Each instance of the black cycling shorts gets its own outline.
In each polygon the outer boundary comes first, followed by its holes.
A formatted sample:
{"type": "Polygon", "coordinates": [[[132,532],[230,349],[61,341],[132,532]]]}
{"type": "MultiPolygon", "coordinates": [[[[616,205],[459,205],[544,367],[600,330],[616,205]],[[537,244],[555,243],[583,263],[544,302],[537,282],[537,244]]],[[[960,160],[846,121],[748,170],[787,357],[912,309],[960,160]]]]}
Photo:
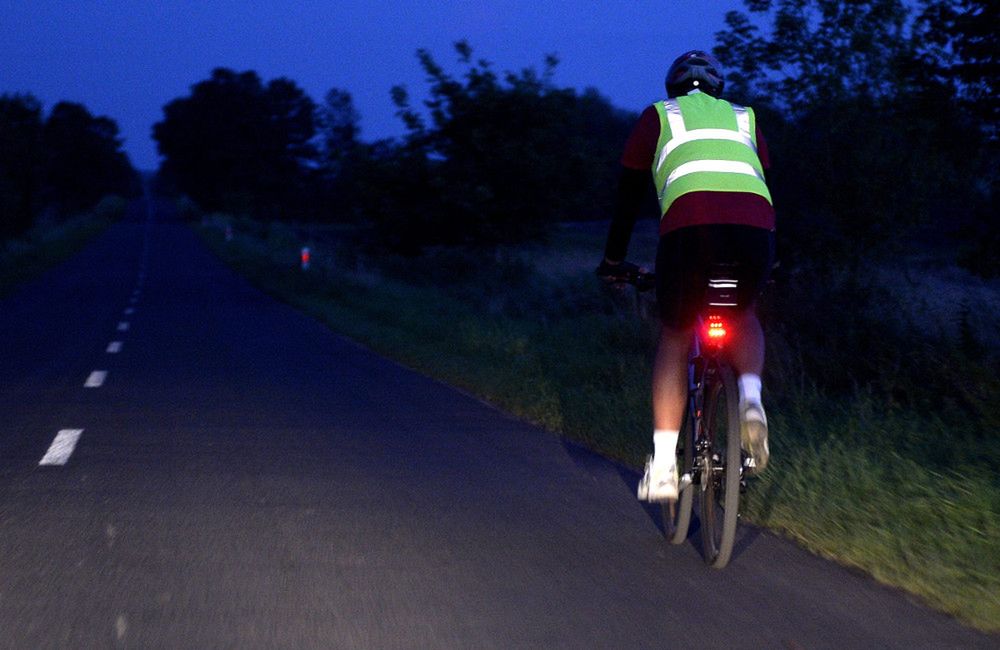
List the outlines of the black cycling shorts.
{"type": "Polygon", "coordinates": [[[738,280],[738,309],[751,308],[767,282],[774,258],[774,233],[765,229],[741,225],[704,225],[683,227],[664,234],[659,240],[656,262],[656,292],[661,320],[665,326],[675,329],[686,329],[695,323],[699,311],[704,304],[709,269],[713,264],[724,263],[737,265],[734,270],[738,280]]]}

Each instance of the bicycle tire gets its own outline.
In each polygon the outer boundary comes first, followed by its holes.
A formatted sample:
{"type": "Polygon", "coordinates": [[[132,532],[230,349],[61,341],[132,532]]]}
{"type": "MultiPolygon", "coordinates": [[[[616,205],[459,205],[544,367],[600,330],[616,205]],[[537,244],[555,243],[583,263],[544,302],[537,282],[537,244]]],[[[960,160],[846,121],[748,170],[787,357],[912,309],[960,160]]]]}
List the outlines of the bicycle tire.
{"type": "MultiPolygon", "coordinates": [[[[678,545],[683,543],[687,540],[693,506],[693,499],[695,488],[692,482],[688,481],[686,485],[681,486],[677,501],[665,502],[661,505],[665,537],[671,544],[678,545]]],[[[693,474],[693,423],[689,407],[685,413],[682,429],[680,433],[677,452],[677,461],[680,475],[693,474]]]]}
{"type": "Polygon", "coordinates": [[[721,569],[727,565],[731,557],[738,520],[741,457],[740,428],[737,385],[732,369],[725,364],[717,366],[713,380],[707,390],[704,413],[704,430],[710,444],[703,458],[700,495],[701,533],[704,560],[712,567],[721,569]]]}

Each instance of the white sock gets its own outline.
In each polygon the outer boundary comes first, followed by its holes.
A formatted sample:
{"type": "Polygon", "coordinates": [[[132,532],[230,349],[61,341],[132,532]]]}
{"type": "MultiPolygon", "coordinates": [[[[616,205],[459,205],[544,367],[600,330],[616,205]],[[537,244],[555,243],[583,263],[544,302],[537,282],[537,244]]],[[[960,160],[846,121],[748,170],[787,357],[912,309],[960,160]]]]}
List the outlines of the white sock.
{"type": "Polygon", "coordinates": [[[752,403],[757,404],[761,404],[761,391],[762,385],[761,378],[756,374],[751,373],[741,374],[738,380],[740,395],[740,400],[742,404],[752,403]]]}
{"type": "Polygon", "coordinates": [[[654,445],[654,458],[661,462],[666,461],[673,465],[676,461],[676,451],[679,435],[679,430],[660,430],[658,429],[654,431],[653,439],[654,445]]]}

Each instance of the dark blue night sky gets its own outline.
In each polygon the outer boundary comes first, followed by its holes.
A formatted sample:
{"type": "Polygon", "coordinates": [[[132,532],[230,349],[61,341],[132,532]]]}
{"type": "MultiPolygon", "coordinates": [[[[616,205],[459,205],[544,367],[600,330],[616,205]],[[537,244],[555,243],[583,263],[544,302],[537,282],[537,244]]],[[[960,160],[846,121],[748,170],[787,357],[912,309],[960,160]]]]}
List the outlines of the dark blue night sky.
{"type": "Polygon", "coordinates": [[[562,60],[554,82],[562,86],[595,87],[621,107],[638,110],[661,94],[663,74],[671,59],[685,49],[711,47],[726,11],[740,7],[740,0],[655,2],[634,0],[574,2],[568,0],[479,2],[405,0],[393,3],[306,0],[294,3],[248,3],[244,0],[155,2],[107,1],[99,3],[50,0],[0,1],[0,92],[31,92],[48,107],[62,99],[83,102],[93,112],[117,119],[134,165],[148,170],[159,162],[149,131],[167,100],[186,94],[190,85],[207,77],[214,66],[257,70],[265,80],[284,75],[296,81],[318,102],[331,86],[350,91],[362,118],[362,136],[367,140],[399,134],[402,130],[389,98],[389,87],[402,82],[419,98],[424,81],[413,52],[419,47],[428,47],[441,63],[453,63],[451,43],[463,38],[501,70],[541,65],[545,53],[556,52],[562,60]]]}

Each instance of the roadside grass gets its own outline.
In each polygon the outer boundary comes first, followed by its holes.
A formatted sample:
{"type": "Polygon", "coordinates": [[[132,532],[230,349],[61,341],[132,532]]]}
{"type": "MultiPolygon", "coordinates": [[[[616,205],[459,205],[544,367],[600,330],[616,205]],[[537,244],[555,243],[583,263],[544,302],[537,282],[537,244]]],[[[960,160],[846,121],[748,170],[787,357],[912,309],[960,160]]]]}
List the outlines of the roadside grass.
{"type": "Polygon", "coordinates": [[[19,285],[34,278],[68,258],[83,247],[94,237],[103,231],[124,214],[128,202],[120,197],[111,196],[105,198],[91,211],[54,224],[39,224],[20,237],[0,242],[0,297],[7,295],[19,285]]]}
{"type": "Polygon", "coordinates": [[[995,470],[985,463],[938,469],[912,459],[904,446],[895,444],[916,427],[931,428],[941,446],[951,444],[951,428],[943,422],[927,422],[918,417],[882,411],[872,398],[832,402],[819,393],[784,396],[769,409],[773,458],[777,461],[749,488],[744,506],[748,520],[786,534],[814,552],[868,572],[881,582],[900,587],[923,598],[930,604],[986,631],[1000,631],[1000,487],[995,470]]]}
{"type": "MultiPolygon", "coordinates": [[[[599,286],[589,270],[566,268],[538,273],[533,262],[546,251],[502,251],[476,265],[468,255],[442,251],[421,259],[382,259],[376,268],[371,259],[337,243],[340,233],[310,232],[237,220],[235,239],[225,243],[219,228],[209,224],[199,232],[216,253],[266,291],[319,318],[335,330],[413,368],[472,393],[513,414],[561,434],[628,465],[639,467],[650,445],[649,375],[655,335],[654,319],[640,317],[633,293],[599,286]],[[298,248],[305,242],[313,248],[314,267],[304,274],[298,268],[298,248]]],[[[768,400],[773,464],[747,491],[746,518],[753,523],[781,532],[814,552],[868,572],[879,581],[905,589],[938,608],[986,631],[1000,631],[1000,448],[997,438],[1000,386],[992,365],[951,349],[930,348],[932,366],[953,365],[939,381],[957,381],[960,394],[936,411],[901,406],[896,393],[923,404],[922,392],[898,377],[887,396],[862,385],[834,396],[817,388],[802,368],[801,349],[787,328],[776,327],[769,334],[768,400]]],[[[574,249],[584,242],[575,234],[552,246],[576,264],[574,249]]],[[[886,345],[894,344],[889,331],[880,333],[886,345]]],[[[921,352],[919,345],[902,353],[921,352]]]]}

